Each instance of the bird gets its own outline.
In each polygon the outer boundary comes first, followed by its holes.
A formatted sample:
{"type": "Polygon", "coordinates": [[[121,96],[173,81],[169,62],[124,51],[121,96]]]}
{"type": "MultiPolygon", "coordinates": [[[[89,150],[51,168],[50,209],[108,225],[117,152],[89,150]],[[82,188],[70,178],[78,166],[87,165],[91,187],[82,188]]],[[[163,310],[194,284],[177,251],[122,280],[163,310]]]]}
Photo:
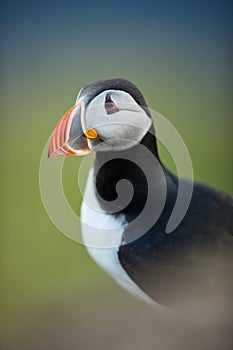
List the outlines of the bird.
{"type": "MultiPolygon", "coordinates": [[[[156,134],[150,111],[141,92],[135,84],[124,78],[110,78],[91,82],[80,90],[75,104],[60,120],[52,133],[48,149],[48,157],[72,155],[81,156],[94,152],[95,157],[87,179],[81,211],[83,241],[91,257],[120,285],[138,298],[157,308],[164,308],[182,305],[199,297],[209,298],[221,295],[229,297],[233,294],[231,280],[233,269],[233,200],[231,196],[221,191],[197,182],[192,183],[192,194],[188,208],[179,224],[169,233],[165,230],[176,201],[180,184],[189,189],[191,180],[179,178],[168,169],[160,158],[158,151],[156,134]],[[150,199],[150,205],[146,205],[150,199]]],[[[181,199],[185,201],[188,197],[185,190],[181,199]]]]}

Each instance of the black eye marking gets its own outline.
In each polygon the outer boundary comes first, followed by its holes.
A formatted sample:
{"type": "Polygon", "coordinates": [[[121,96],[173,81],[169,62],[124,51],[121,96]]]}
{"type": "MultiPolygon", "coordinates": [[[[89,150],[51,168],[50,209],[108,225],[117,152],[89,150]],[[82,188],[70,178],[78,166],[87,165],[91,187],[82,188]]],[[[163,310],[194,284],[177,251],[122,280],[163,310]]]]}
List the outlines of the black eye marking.
{"type": "Polygon", "coordinates": [[[118,109],[114,101],[113,101],[110,93],[107,93],[105,99],[105,109],[107,113],[107,114],[111,114],[117,112],[118,110],[118,109]]]}

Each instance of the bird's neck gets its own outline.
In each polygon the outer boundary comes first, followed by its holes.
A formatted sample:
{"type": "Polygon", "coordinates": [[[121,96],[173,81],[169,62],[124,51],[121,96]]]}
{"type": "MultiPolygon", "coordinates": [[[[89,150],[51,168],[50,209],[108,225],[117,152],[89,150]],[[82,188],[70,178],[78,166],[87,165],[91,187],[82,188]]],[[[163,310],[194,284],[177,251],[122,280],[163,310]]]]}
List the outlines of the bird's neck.
{"type": "Polygon", "coordinates": [[[154,181],[158,180],[161,175],[161,164],[158,158],[158,155],[155,136],[151,133],[147,133],[141,142],[141,143],[127,150],[115,152],[97,152],[94,165],[94,178],[96,182],[96,188],[99,195],[104,201],[101,205],[108,212],[107,204],[117,200],[118,199],[117,186],[121,180],[129,180],[122,185],[123,187],[125,183],[125,191],[121,189],[121,201],[125,203],[130,195],[129,194],[129,181],[133,189],[133,194],[132,199],[126,207],[121,208],[121,203],[117,202],[116,211],[123,212],[124,214],[136,216],[141,211],[146,202],[148,194],[148,177],[153,177],[154,181]]]}
{"type": "Polygon", "coordinates": [[[149,131],[144,137],[141,141],[141,143],[140,144],[146,147],[158,160],[160,162],[158,153],[157,144],[155,133],[155,131],[153,125],[152,125],[149,131]]]}

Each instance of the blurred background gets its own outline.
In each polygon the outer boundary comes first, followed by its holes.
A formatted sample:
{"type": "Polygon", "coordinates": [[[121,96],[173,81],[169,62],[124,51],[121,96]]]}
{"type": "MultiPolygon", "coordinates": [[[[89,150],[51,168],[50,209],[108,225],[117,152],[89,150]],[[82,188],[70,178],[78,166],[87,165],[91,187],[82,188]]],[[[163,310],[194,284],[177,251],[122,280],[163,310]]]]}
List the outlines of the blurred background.
{"type": "MultiPolygon", "coordinates": [[[[134,81],[143,93],[150,107],[166,117],[176,127],[188,147],[193,163],[195,179],[233,194],[232,173],[232,24],[233,10],[232,1],[154,1],[142,2],[128,1],[122,2],[48,1],[6,0],[1,2],[2,25],[1,98],[1,169],[1,341],[3,349],[110,349],[193,349],[223,349],[223,333],[212,333],[211,338],[206,339],[201,325],[193,333],[186,329],[176,329],[171,325],[164,326],[163,320],[150,308],[126,293],[91,260],[83,247],[65,237],[53,226],[42,205],[39,188],[38,171],[42,151],[57,121],[74,103],[77,94],[81,87],[93,80],[118,76],[134,81]]],[[[81,201],[76,185],[78,158],[72,157],[65,161],[64,172],[64,186],[66,195],[74,209],[78,212],[81,201]]],[[[160,146],[163,159],[168,166],[173,166],[165,149],[160,146]]]]}

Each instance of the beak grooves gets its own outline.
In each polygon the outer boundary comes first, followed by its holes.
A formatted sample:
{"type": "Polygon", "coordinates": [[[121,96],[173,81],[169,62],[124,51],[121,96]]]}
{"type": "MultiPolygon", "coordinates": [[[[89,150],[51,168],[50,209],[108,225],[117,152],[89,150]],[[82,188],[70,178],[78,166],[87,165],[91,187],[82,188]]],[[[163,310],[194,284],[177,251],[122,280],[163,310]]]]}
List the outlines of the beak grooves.
{"type": "Polygon", "coordinates": [[[57,124],[51,137],[48,149],[48,157],[70,154],[75,154],[69,147],[67,143],[67,132],[66,134],[68,123],[69,125],[69,119],[72,113],[77,106],[78,105],[75,105],[71,108],[70,108],[57,124]]]}
{"type": "Polygon", "coordinates": [[[79,146],[78,148],[74,148],[69,144],[70,130],[72,122],[74,117],[78,118],[77,112],[80,107],[81,109],[81,122],[84,117],[85,111],[85,105],[83,100],[79,100],[79,102],[67,111],[65,114],[57,124],[53,132],[49,143],[48,152],[48,157],[58,156],[71,155],[82,155],[86,154],[90,152],[86,138],[83,134],[83,130],[80,128],[80,133],[77,137],[77,140],[80,139],[79,146]]]}

